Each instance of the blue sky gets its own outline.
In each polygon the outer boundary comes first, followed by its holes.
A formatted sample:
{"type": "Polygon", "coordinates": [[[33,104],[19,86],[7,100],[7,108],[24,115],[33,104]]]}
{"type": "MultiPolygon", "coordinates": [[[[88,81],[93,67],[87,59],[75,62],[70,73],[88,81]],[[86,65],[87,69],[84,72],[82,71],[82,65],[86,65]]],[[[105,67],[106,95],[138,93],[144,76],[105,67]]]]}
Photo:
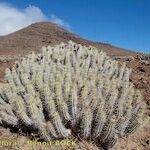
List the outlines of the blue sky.
{"type": "MultiPolygon", "coordinates": [[[[150,53],[150,0],[4,0],[0,0],[0,4],[7,6],[11,8],[11,7],[15,8],[19,12],[26,13],[26,17],[32,11],[31,16],[26,18],[28,23],[27,25],[33,22],[44,20],[48,20],[56,23],[87,39],[97,41],[109,43],[113,45],[128,49],[140,51],[150,53]],[[38,18],[36,18],[36,15],[41,16],[38,18]],[[34,17],[31,17],[33,13],[34,17]]],[[[7,22],[8,29],[10,29],[9,22],[7,22]]],[[[0,11],[1,14],[1,8],[0,11]]]]}

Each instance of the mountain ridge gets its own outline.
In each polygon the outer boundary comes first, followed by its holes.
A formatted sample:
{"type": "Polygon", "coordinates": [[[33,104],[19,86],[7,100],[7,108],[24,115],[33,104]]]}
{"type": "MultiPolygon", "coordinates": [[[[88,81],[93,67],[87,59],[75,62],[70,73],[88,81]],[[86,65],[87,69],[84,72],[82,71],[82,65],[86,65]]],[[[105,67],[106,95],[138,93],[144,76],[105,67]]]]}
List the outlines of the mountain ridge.
{"type": "Polygon", "coordinates": [[[99,42],[94,42],[90,40],[87,40],[79,36],[60,27],[53,23],[47,22],[39,22],[30,25],[13,33],[4,36],[0,36],[0,55],[6,55],[10,54],[12,55],[16,55],[16,53],[23,54],[30,51],[39,51],[39,48],[40,50],[42,46],[46,46],[52,44],[52,45],[57,44],[61,42],[66,42],[70,40],[74,41],[74,42],[88,46],[89,45],[91,45],[104,50],[105,51],[110,55],[134,55],[137,53],[126,49],[117,47],[110,44],[99,42]]]}

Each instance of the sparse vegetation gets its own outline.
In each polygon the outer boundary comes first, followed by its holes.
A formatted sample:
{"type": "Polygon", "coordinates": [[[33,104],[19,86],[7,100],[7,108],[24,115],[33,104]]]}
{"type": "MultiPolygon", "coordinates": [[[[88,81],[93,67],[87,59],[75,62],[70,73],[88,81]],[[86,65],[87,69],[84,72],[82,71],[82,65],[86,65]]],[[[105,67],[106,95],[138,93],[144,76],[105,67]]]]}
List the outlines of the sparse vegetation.
{"type": "Polygon", "coordinates": [[[133,56],[114,56],[113,58],[116,60],[122,60],[127,61],[131,61],[135,60],[133,56]]]}
{"type": "Polygon", "coordinates": [[[138,58],[141,64],[146,65],[150,65],[150,54],[141,53],[143,54],[139,56],[138,54],[138,58]]]}

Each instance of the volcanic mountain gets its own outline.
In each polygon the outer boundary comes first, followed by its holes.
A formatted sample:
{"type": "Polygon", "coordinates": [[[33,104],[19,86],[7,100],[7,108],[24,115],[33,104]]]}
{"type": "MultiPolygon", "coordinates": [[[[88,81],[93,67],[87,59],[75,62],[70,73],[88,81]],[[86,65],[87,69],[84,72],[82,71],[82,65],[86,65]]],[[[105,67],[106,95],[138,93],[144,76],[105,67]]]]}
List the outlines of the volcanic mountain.
{"type": "Polygon", "coordinates": [[[94,42],[87,40],[84,39],[75,34],[71,33],[68,31],[60,27],[59,27],[55,24],[47,22],[39,22],[41,23],[36,23],[29,26],[18,31],[5,36],[0,36],[0,55],[4,55],[11,54],[11,55],[22,54],[31,51],[38,51],[43,45],[56,44],[60,43],[61,42],[66,42],[70,40],[75,41],[73,42],[79,43],[85,45],[92,45],[101,49],[102,49],[107,52],[111,55],[133,55],[136,53],[120,48],[104,43],[98,42],[94,42]]]}

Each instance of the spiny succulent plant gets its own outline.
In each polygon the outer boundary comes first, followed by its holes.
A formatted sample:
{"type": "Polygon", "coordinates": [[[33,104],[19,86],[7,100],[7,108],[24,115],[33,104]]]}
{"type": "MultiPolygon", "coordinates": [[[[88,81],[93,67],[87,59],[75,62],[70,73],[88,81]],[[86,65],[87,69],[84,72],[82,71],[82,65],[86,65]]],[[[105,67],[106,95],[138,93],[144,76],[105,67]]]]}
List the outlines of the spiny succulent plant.
{"type": "Polygon", "coordinates": [[[145,117],[144,116],[145,104],[142,100],[142,96],[140,92],[134,88],[133,84],[129,82],[129,77],[132,69],[127,68],[125,64],[121,65],[116,61],[112,59],[103,52],[91,46],[87,47],[70,41],[68,44],[62,43],[53,47],[50,46],[42,48],[42,52],[38,54],[33,53],[23,58],[21,62],[16,62],[12,68],[7,68],[5,77],[6,83],[0,85],[0,122],[2,125],[6,124],[23,129],[25,127],[29,129],[33,129],[37,134],[41,138],[45,140],[74,137],[88,140],[92,140],[102,145],[106,149],[111,148],[120,137],[125,136],[136,130],[139,126],[143,125],[145,117]]]}

